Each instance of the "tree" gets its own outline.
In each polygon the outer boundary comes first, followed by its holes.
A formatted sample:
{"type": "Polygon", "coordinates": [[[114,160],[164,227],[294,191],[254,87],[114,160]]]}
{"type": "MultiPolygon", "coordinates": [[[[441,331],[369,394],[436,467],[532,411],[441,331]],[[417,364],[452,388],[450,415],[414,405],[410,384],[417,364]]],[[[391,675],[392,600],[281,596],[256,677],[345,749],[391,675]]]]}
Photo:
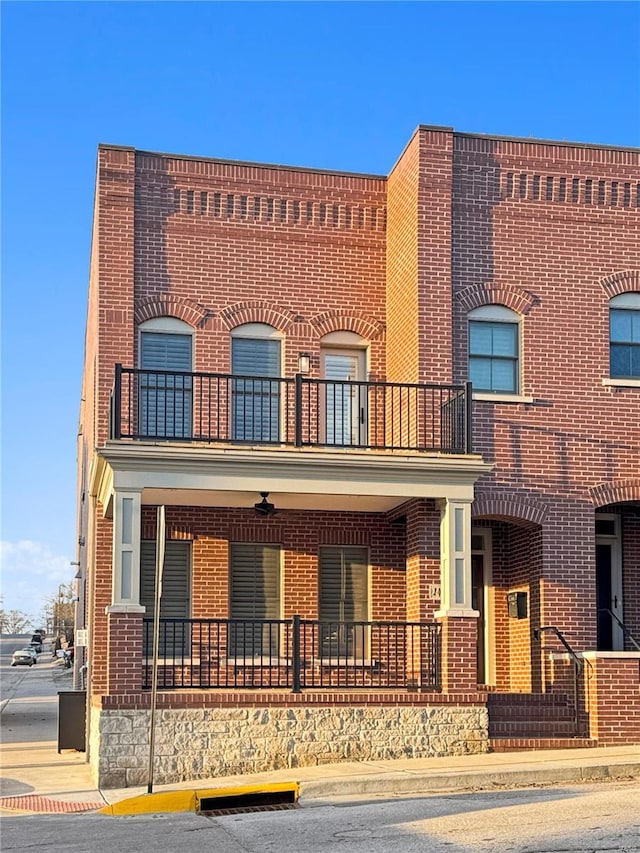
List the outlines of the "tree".
{"type": "Polygon", "coordinates": [[[2,633],[15,634],[24,634],[33,624],[33,617],[21,611],[15,610],[11,610],[5,611],[3,607],[0,611],[0,627],[2,633]]]}
{"type": "Polygon", "coordinates": [[[75,604],[76,598],[73,583],[59,585],[57,593],[49,596],[45,601],[43,612],[47,633],[56,636],[63,634],[70,640],[73,636],[75,604]]]}

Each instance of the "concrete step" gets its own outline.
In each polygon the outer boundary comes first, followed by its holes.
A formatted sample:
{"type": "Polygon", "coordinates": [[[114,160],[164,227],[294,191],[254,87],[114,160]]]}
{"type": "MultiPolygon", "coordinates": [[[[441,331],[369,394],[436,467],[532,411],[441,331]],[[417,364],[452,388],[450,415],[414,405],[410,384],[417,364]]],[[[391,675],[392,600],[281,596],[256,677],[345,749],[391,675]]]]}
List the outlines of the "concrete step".
{"type": "Polygon", "coordinates": [[[514,719],[497,721],[490,717],[489,726],[489,737],[574,737],[576,729],[574,718],[544,720],[514,719]]]}
{"type": "Polygon", "coordinates": [[[507,693],[487,692],[487,705],[491,708],[498,708],[502,706],[551,707],[567,705],[569,700],[567,694],[561,693],[507,693]]]}
{"type": "MultiPolygon", "coordinates": [[[[574,740],[576,732],[575,712],[564,694],[499,694],[495,693],[487,696],[487,705],[489,717],[489,737],[501,740],[514,740],[518,743],[524,741],[546,742],[569,739],[574,740]]],[[[501,752],[506,747],[502,743],[501,752]]],[[[556,748],[539,746],[537,748],[556,748]]],[[[522,748],[516,745],[513,749],[522,748]]]]}
{"type": "Polygon", "coordinates": [[[597,746],[597,741],[589,738],[579,737],[489,737],[489,752],[515,752],[536,750],[592,748],[597,746]]]}
{"type": "Polygon", "coordinates": [[[570,706],[536,706],[528,707],[523,705],[517,706],[510,706],[505,705],[497,707],[488,706],[490,722],[543,722],[556,721],[560,722],[573,720],[575,715],[574,709],[570,706]]]}

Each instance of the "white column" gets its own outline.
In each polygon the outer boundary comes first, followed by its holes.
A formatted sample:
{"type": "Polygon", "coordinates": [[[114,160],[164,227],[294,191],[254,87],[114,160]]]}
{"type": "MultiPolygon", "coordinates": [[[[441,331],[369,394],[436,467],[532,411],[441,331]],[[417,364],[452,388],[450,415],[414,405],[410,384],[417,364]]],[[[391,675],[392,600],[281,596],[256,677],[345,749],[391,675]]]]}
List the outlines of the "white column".
{"type": "Polygon", "coordinates": [[[140,543],[141,521],[141,491],[132,491],[120,490],[115,492],[113,500],[113,550],[112,605],[119,609],[131,607],[136,610],[140,608],[140,543]]]}
{"type": "Polygon", "coordinates": [[[447,499],[441,503],[440,545],[441,589],[441,607],[435,616],[479,616],[478,612],[472,608],[471,560],[471,500],[447,499]]]}

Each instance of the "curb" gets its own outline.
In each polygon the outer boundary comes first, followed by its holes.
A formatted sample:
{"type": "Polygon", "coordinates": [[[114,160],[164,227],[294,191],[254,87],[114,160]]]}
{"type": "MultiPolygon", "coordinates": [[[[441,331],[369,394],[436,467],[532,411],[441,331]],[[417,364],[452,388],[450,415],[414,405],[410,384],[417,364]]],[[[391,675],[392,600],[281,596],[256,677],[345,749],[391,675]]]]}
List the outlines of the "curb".
{"type": "Polygon", "coordinates": [[[98,810],[97,813],[114,816],[161,813],[172,813],[192,811],[197,813],[215,808],[217,802],[219,808],[235,808],[250,799],[257,801],[276,795],[288,796],[296,803],[299,796],[299,784],[294,782],[284,782],[211,789],[166,791],[139,795],[107,806],[98,810]]]}
{"type": "Polygon", "coordinates": [[[492,790],[502,788],[573,782],[601,781],[607,779],[640,778],[640,763],[622,763],[618,764],[523,770],[524,769],[466,772],[456,772],[437,774],[392,773],[379,776],[365,776],[304,782],[300,782],[300,800],[313,800],[360,794],[430,793],[463,790],[492,790]]]}
{"type": "Polygon", "coordinates": [[[251,800],[255,806],[263,798],[275,795],[289,795],[292,802],[308,803],[350,796],[369,795],[425,794],[458,791],[486,791],[562,783],[577,783],[619,779],[640,778],[640,761],[597,765],[584,765],[539,769],[524,769],[438,773],[389,773],[322,780],[270,783],[259,785],[239,785],[221,788],[167,791],[138,795],[101,808],[97,813],[113,816],[121,816],[141,814],[189,812],[199,813],[219,808],[240,809],[251,800]]]}

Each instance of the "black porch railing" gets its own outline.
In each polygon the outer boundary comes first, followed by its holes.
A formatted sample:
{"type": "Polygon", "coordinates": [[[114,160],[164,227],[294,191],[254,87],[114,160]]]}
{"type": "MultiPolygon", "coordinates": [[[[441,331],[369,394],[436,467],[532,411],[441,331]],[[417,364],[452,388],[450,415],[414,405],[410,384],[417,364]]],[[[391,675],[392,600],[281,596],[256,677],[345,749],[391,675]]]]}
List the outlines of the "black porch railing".
{"type": "Polygon", "coordinates": [[[111,403],[111,439],[241,443],[369,449],[431,451],[450,453],[471,453],[471,384],[446,385],[323,380],[297,375],[289,379],[209,373],[192,373],[133,369],[117,364],[111,403]]]}
{"type": "MultiPolygon", "coordinates": [[[[308,688],[439,690],[441,685],[440,625],[434,623],[376,622],[331,622],[302,619],[295,615],[291,620],[187,619],[160,618],[158,666],[158,688],[164,689],[201,688],[279,688],[300,692],[308,688]]],[[[153,620],[146,617],[143,621],[143,688],[150,688],[152,678],[153,620]]]]}

